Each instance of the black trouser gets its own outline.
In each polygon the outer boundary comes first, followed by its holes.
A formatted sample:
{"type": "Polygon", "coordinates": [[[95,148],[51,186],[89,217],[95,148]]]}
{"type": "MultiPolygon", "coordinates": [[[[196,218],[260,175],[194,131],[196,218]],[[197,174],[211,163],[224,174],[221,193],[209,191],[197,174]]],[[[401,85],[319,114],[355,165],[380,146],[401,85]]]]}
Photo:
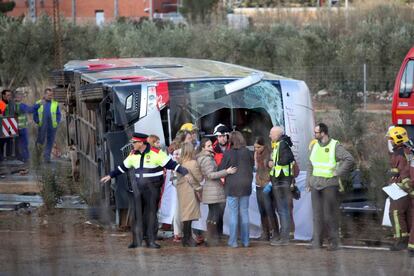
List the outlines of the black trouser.
{"type": "Polygon", "coordinates": [[[5,157],[11,157],[13,152],[13,144],[14,138],[0,138],[0,160],[1,162],[4,158],[5,157]]]}
{"type": "Polygon", "coordinates": [[[272,191],[274,199],[276,203],[276,210],[278,215],[280,219],[280,238],[283,240],[289,240],[289,235],[291,224],[291,211],[289,207],[289,203],[291,200],[291,196],[290,185],[292,182],[292,176],[284,176],[282,175],[276,178],[271,176],[272,187],[272,191]]]}
{"type": "Polygon", "coordinates": [[[332,186],[319,190],[312,188],[311,190],[311,194],[313,213],[313,243],[318,246],[322,245],[323,239],[323,232],[325,228],[328,234],[328,240],[332,245],[337,245],[339,241],[339,233],[338,226],[339,228],[338,215],[339,204],[338,195],[338,186],[332,186]]]}
{"type": "Polygon", "coordinates": [[[261,221],[266,221],[270,227],[271,228],[267,230],[269,230],[273,229],[277,234],[279,231],[278,222],[277,217],[275,211],[275,207],[273,203],[273,195],[271,192],[267,193],[263,193],[263,187],[256,186],[256,197],[257,199],[259,212],[261,217],[261,221]]]}
{"type": "MultiPolygon", "coordinates": [[[[207,219],[207,222],[212,222],[217,225],[221,222],[219,221],[223,222],[223,218],[225,206],[225,202],[221,203],[218,203],[208,204],[209,211],[207,219]]],[[[219,227],[220,226],[217,226],[218,227],[218,231],[220,234],[219,227]]]]}
{"type": "Polygon", "coordinates": [[[137,187],[133,187],[133,201],[130,205],[133,209],[132,224],[133,242],[141,243],[143,238],[143,233],[146,235],[148,243],[154,242],[156,238],[156,231],[153,229],[158,229],[157,226],[158,222],[157,217],[158,206],[159,202],[162,183],[156,182],[158,183],[150,183],[142,184],[138,183],[137,187]]]}

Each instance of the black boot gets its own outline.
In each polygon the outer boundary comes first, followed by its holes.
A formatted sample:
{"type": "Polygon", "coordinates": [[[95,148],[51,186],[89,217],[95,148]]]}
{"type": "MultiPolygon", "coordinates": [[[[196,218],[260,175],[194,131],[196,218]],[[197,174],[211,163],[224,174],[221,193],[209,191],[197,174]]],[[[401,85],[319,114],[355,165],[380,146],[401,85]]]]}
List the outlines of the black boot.
{"type": "Polygon", "coordinates": [[[207,221],[207,242],[204,244],[207,246],[218,246],[219,244],[219,236],[218,232],[217,223],[216,223],[212,221],[207,221]]]}
{"type": "Polygon", "coordinates": [[[403,237],[405,238],[398,238],[391,247],[390,250],[393,251],[400,251],[406,249],[408,245],[408,237],[403,237]]]}
{"type": "Polygon", "coordinates": [[[183,224],[183,234],[182,245],[185,247],[196,247],[197,245],[196,241],[192,238],[192,234],[191,225],[192,221],[184,221],[183,224]]]}
{"type": "Polygon", "coordinates": [[[259,239],[265,241],[269,241],[270,239],[269,223],[269,219],[268,221],[267,217],[262,217],[261,220],[262,229],[262,233],[259,239]]]}

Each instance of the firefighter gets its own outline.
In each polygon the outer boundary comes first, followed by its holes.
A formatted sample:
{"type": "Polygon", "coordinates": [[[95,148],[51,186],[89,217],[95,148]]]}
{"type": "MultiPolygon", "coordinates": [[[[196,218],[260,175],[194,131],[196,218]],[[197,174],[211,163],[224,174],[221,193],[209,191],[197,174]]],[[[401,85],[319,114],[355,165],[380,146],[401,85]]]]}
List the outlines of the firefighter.
{"type": "Polygon", "coordinates": [[[272,149],[271,161],[269,161],[270,175],[271,182],[266,188],[265,186],[266,191],[271,187],[276,205],[276,210],[280,219],[280,239],[276,236],[272,239],[270,244],[275,246],[282,245],[288,245],[289,241],[289,235],[291,224],[291,211],[289,207],[289,203],[291,200],[291,192],[290,188],[293,178],[293,168],[294,156],[291,148],[293,145],[290,138],[286,135],[284,135],[284,127],[276,126],[270,129],[269,136],[272,142],[272,149]]]}
{"type": "Polygon", "coordinates": [[[349,173],[353,166],[354,160],[351,154],[336,140],[332,139],[329,135],[327,126],[323,123],[319,123],[314,129],[314,136],[317,141],[311,147],[308,168],[307,190],[311,192],[311,196],[313,213],[313,237],[312,242],[308,249],[317,249],[322,247],[324,227],[329,235],[328,239],[329,243],[327,249],[331,251],[339,249],[339,233],[338,212],[339,206],[338,189],[340,186],[340,177],[349,173]]]}
{"type": "MultiPolygon", "coordinates": [[[[218,166],[219,166],[223,158],[224,152],[230,149],[230,144],[228,141],[229,139],[230,129],[223,124],[218,124],[214,129],[213,134],[216,138],[217,140],[213,143],[213,147],[214,159],[217,165],[218,166]]],[[[223,203],[220,207],[220,211],[219,218],[217,224],[217,229],[219,237],[223,237],[223,227],[224,223],[223,220],[225,208],[225,203],[223,203]]]]}
{"type": "Polygon", "coordinates": [[[108,175],[103,177],[100,181],[104,183],[117,176],[133,168],[136,178],[136,185],[132,185],[133,194],[132,211],[132,242],[128,248],[134,248],[142,246],[143,232],[146,236],[147,247],[157,249],[161,246],[155,242],[156,234],[153,232],[157,222],[157,211],[160,198],[161,188],[162,184],[159,179],[163,177],[163,168],[173,170],[185,176],[189,172],[174,161],[164,152],[150,146],[147,141],[147,135],[140,133],[134,133],[130,142],[133,144],[133,150],[129,156],[124,160],[123,164],[120,165],[108,175]]]}
{"type": "MultiPolygon", "coordinates": [[[[402,189],[409,194],[413,194],[412,183],[410,177],[410,162],[409,158],[410,150],[407,143],[409,142],[407,131],[401,127],[391,127],[389,130],[387,135],[393,146],[393,151],[390,156],[391,169],[390,170],[391,178],[390,182],[395,183],[402,189]]],[[[390,209],[389,213],[393,229],[395,242],[390,249],[392,251],[398,251],[407,248],[409,236],[409,231],[411,222],[409,217],[410,211],[410,196],[408,195],[395,200],[390,198],[390,209]]]]}
{"type": "Polygon", "coordinates": [[[37,146],[44,145],[46,138],[47,140],[46,145],[44,149],[44,160],[46,163],[50,163],[51,153],[55,138],[58,125],[61,120],[61,113],[59,107],[58,102],[54,100],[54,92],[50,88],[46,88],[42,99],[37,101],[33,108],[34,110],[33,119],[38,126],[38,134],[36,142],[37,146]]]}
{"type": "Polygon", "coordinates": [[[179,131],[179,132],[183,132],[186,133],[183,143],[190,142],[194,145],[194,146],[196,150],[199,146],[198,135],[198,127],[191,123],[184,123],[181,127],[179,131]]]}
{"type": "Polygon", "coordinates": [[[213,134],[216,138],[217,139],[213,144],[214,158],[216,162],[217,166],[220,165],[224,152],[230,149],[230,145],[228,142],[229,137],[230,129],[223,124],[217,124],[219,125],[215,126],[213,134]]]}

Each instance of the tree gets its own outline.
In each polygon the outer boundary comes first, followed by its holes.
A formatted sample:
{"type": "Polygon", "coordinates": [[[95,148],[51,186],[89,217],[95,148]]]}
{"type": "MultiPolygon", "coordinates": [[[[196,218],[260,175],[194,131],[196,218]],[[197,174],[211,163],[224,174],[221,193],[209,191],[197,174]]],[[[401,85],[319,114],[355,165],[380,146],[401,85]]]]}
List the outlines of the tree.
{"type": "Polygon", "coordinates": [[[218,3],[220,1],[216,0],[200,0],[196,1],[188,0],[183,0],[181,11],[184,14],[190,19],[194,22],[199,19],[204,24],[206,20],[213,9],[218,3]]]}
{"type": "Polygon", "coordinates": [[[9,12],[13,10],[15,6],[15,2],[13,1],[9,1],[5,2],[2,0],[0,0],[0,14],[3,14],[9,12]]]}

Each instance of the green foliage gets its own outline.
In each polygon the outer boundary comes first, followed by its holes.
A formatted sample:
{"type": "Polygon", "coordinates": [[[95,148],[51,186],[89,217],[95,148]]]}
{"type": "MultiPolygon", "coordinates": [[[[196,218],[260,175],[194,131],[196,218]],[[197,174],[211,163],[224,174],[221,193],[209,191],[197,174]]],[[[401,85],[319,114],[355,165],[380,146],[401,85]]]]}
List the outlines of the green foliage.
{"type": "Polygon", "coordinates": [[[15,2],[13,1],[8,1],[4,2],[3,0],[0,0],[0,14],[6,13],[11,11],[13,10],[15,6],[15,2]]]}
{"type": "Polygon", "coordinates": [[[219,0],[199,0],[195,1],[191,0],[183,0],[182,3],[182,7],[180,11],[189,18],[193,22],[199,21],[203,23],[205,23],[207,19],[209,19],[208,15],[210,14],[214,7],[218,4],[219,0]]]}
{"type": "Polygon", "coordinates": [[[39,181],[41,188],[40,194],[42,197],[45,206],[48,211],[54,208],[58,201],[64,194],[64,188],[62,184],[62,180],[59,176],[60,168],[52,168],[44,167],[40,172],[40,176],[39,181]]]}

